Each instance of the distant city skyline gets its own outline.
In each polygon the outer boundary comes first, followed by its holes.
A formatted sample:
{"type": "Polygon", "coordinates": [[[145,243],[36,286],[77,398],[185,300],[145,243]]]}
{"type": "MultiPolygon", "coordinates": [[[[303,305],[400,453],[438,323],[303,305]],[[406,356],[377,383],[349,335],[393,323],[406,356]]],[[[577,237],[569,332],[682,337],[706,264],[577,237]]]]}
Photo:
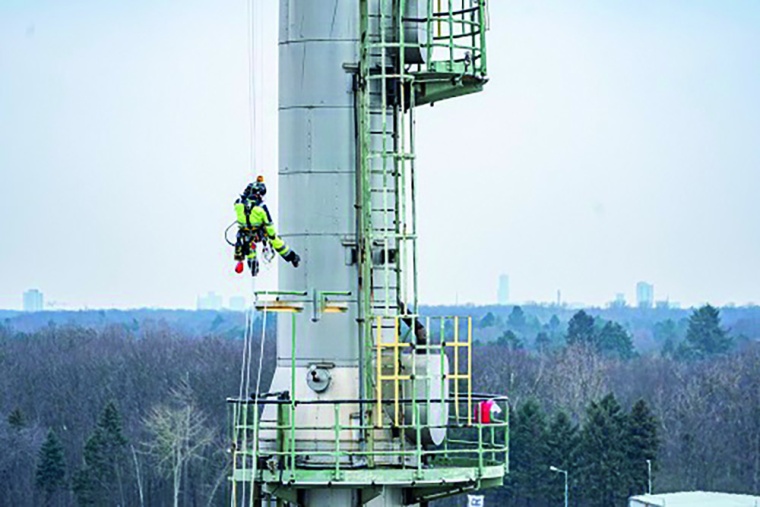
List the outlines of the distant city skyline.
{"type": "Polygon", "coordinates": [[[224,296],[216,293],[215,291],[209,291],[204,294],[197,296],[196,305],[196,310],[217,310],[244,311],[248,308],[247,303],[248,299],[245,297],[240,295],[236,295],[229,297],[228,302],[225,306],[224,301],[224,296]]]}
{"type": "MultiPolygon", "coordinates": [[[[245,311],[251,298],[238,294],[227,297],[215,291],[207,291],[196,296],[194,306],[136,306],[132,307],[118,306],[88,305],[78,306],[57,301],[45,302],[43,293],[37,289],[29,289],[23,293],[18,306],[11,305],[0,308],[2,310],[41,311],[47,309],[54,311],[70,311],[104,309],[184,309],[245,311]]],[[[591,303],[580,301],[566,301],[561,298],[562,291],[558,290],[553,299],[541,300],[512,300],[509,296],[509,275],[502,274],[498,278],[496,304],[514,306],[527,305],[558,306],[579,308],[627,307],[629,300],[625,292],[616,292],[613,298],[601,303],[591,303]],[[506,302],[501,298],[506,294],[506,302]]],[[[708,303],[718,307],[757,306],[756,302],[751,301],[740,303],[729,301],[723,304],[707,301],[686,305],[668,298],[656,300],[654,294],[654,284],[641,281],[632,286],[631,299],[638,308],[680,308],[698,307],[708,303]]],[[[431,304],[424,301],[420,304],[427,306],[444,306],[451,305],[472,306],[489,306],[492,302],[453,301],[446,303],[431,304]]]]}
{"type": "MultiPolygon", "coordinates": [[[[625,286],[626,301],[634,305],[636,281],[653,281],[661,300],[670,298],[686,306],[760,303],[760,236],[756,233],[760,204],[755,191],[760,185],[760,70],[756,55],[760,42],[760,2],[691,1],[687,0],[623,2],[544,0],[524,1],[490,1],[489,81],[483,92],[418,110],[415,159],[419,300],[422,304],[493,304],[496,281],[508,265],[511,303],[558,300],[598,307],[605,305],[625,286]]],[[[242,292],[251,297],[251,278],[235,275],[231,250],[221,235],[234,216],[233,201],[251,177],[249,26],[246,2],[136,0],[126,3],[81,0],[74,9],[65,1],[0,2],[0,208],[0,281],[0,308],[22,309],[21,295],[28,287],[44,287],[49,309],[114,308],[194,308],[197,295],[211,287],[225,299],[242,292]],[[56,225],[38,233],[54,216],[56,225]]],[[[266,201],[278,222],[278,2],[261,2],[262,14],[273,21],[265,25],[263,56],[267,77],[258,95],[262,171],[270,187],[266,201]]],[[[254,282],[258,289],[277,289],[278,258],[254,282]]]]}
{"type": "Polygon", "coordinates": [[[208,291],[205,295],[199,295],[197,298],[197,304],[196,306],[197,310],[221,310],[223,307],[223,300],[222,296],[212,291],[208,291]]]}

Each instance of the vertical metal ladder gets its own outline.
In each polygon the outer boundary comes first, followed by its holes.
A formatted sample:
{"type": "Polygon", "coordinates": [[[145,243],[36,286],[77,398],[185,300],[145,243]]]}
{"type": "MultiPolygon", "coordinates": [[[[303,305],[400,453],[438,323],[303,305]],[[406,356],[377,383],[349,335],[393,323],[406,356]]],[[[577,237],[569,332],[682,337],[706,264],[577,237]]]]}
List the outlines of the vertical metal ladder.
{"type": "MultiPolygon", "coordinates": [[[[398,329],[401,312],[397,302],[404,301],[409,317],[415,318],[418,306],[415,189],[415,106],[479,91],[485,82],[485,47],[486,13],[484,0],[360,0],[360,61],[356,87],[359,142],[359,169],[357,173],[359,292],[359,317],[363,349],[364,393],[381,392],[382,373],[374,373],[372,360],[387,351],[397,362],[399,354],[398,329]]],[[[451,378],[458,398],[458,381],[470,383],[470,368],[464,373],[454,372],[451,378]]],[[[450,345],[443,341],[438,345],[445,349],[450,345]]],[[[397,377],[394,397],[398,398],[397,377]]],[[[394,365],[395,378],[400,374],[394,365]]],[[[458,343],[451,348],[458,352],[458,343]]]]}
{"type": "Polygon", "coordinates": [[[358,99],[360,167],[358,173],[359,231],[360,315],[365,377],[365,393],[374,393],[380,381],[372,373],[372,354],[382,354],[377,346],[382,343],[391,343],[398,338],[399,301],[403,301],[411,312],[416,311],[416,233],[414,221],[414,133],[413,104],[409,104],[414,77],[406,72],[403,48],[403,27],[398,0],[361,0],[361,40],[357,95],[358,99]]]}

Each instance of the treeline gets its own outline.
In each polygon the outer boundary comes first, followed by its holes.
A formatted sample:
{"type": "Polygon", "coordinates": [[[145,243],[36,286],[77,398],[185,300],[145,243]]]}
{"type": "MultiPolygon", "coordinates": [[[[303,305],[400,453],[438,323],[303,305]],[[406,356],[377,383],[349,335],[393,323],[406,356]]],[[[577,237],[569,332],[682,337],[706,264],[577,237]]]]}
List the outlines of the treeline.
{"type": "MultiPolygon", "coordinates": [[[[229,445],[226,397],[238,396],[243,340],[210,335],[191,339],[164,323],[142,322],[137,333],[119,325],[96,330],[75,326],[48,326],[33,333],[21,333],[0,325],[0,449],[0,505],[17,506],[125,505],[166,506],[175,504],[191,506],[227,505],[226,471],[229,445]]],[[[274,362],[274,338],[267,340],[263,376],[270,379],[274,362]]]]}
{"type": "Polygon", "coordinates": [[[188,337],[201,337],[210,334],[234,338],[242,335],[245,324],[245,312],[225,310],[180,310],[160,309],[102,310],[83,310],[75,311],[49,310],[38,312],[27,312],[0,310],[0,324],[19,332],[29,333],[39,331],[51,326],[79,326],[100,331],[117,326],[138,334],[143,326],[166,325],[174,331],[188,337]]]}
{"type": "Polygon", "coordinates": [[[566,478],[571,505],[600,506],[626,505],[627,497],[647,491],[650,466],[656,465],[659,444],[658,435],[658,423],[644,400],[638,400],[627,414],[613,395],[609,394],[597,402],[592,402],[587,409],[582,425],[576,424],[566,412],[559,410],[549,417],[536,400],[528,399],[511,412],[510,454],[511,472],[505,488],[488,494],[494,505],[530,505],[541,506],[562,505],[566,478]]]}
{"type": "MultiPolygon", "coordinates": [[[[476,331],[476,339],[479,344],[499,343],[532,351],[565,346],[569,326],[578,310],[556,305],[532,305],[472,307],[439,307],[423,308],[423,314],[436,315],[467,315],[472,317],[476,331]]],[[[693,310],[667,307],[649,308],[636,308],[622,306],[606,308],[589,308],[582,311],[592,319],[599,332],[609,322],[606,334],[621,336],[623,331],[630,339],[634,350],[640,354],[669,353],[685,340],[693,310]]],[[[721,318],[738,346],[760,339],[760,306],[728,307],[721,309],[721,318]]]]}
{"type": "MultiPolygon", "coordinates": [[[[544,345],[526,344],[520,329],[506,329],[515,336],[483,342],[473,349],[475,391],[507,394],[511,399],[512,435],[511,473],[506,487],[486,493],[492,505],[555,506],[563,488],[563,474],[549,470],[550,466],[567,471],[572,506],[623,505],[625,496],[645,491],[646,460],[651,460],[654,491],[672,491],[698,489],[760,494],[760,345],[754,340],[741,341],[722,324],[719,310],[707,306],[692,312],[684,323],[682,336],[665,352],[641,353],[626,326],[581,310],[570,315],[567,323],[546,321],[544,345]]],[[[26,506],[121,505],[227,505],[228,422],[225,398],[238,395],[243,344],[242,327],[223,316],[213,332],[187,334],[173,325],[149,320],[91,327],[49,324],[27,333],[0,324],[0,505],[26,506]]],[[[272,333],[268,334],[263,382],[268,383],[274,364],[272,333]]],[[[440,504],[458,505],[452,500],[440,504]]]]}
{"type": "Polygon", "coordinates": [[[667,354],[632,354],[628,339],[607,341],[603,329],[608,326],[580,311],[572,318],[561,347],[538,352],[496,343],[474,348],[475,386],[485,392],[508,393],[516,410],[513,420],[512,472],[507,487],[486,494],[500,505],[557,505],[546,491],[563,492],[549,466],[567,467],[572,505],[625,505],[624,495],[646,492],[640,479],[627,481],[628,470],[643,470],[647,459],[651,460],[654,491],[712,490],[760,495],[760,342],[737,343],[721,325],[719,311],[707,305],[691,313],[684,339],[667,354]],[[620,437],[617,450],[610,440],[594,454],[587,454],[593,448],[583,441],[601,417],[607,420],[608,430],[594,433],[598,443],[613,435],[624,435],[624,417],[617,426],[609,422],[617,419],[610,407],[618,404],[629,419],[645,407],[655,422],[658,446],[638,446],[620,437]],[[559,441],[572,442],[566,435],[577,435],[574,450],[557,457],[559,441]],[[535,416],[525,417],[524,406],[532,407],[535,416]],[[546,435],[549,451],[547,455],[540,435],[546,435]],[[603,498],[599,488],[618,496],[603,498]],[[569,433],[562,414],[566,414],[572,429],[569,433]],[[629,456],[622,464],[615,454],[629,456]],[[520,450],[527,438],[529,451],[520,450]],[[630,461],[632,450],[641,453],[630,461]]]}

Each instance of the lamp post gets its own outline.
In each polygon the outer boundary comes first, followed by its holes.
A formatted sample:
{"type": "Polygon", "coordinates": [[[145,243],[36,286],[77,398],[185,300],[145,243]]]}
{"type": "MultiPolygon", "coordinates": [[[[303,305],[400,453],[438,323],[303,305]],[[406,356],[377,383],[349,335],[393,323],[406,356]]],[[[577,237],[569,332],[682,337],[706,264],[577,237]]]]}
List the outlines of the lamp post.
{"type": "Polygon", "coordinates": [[[648,476],[648,489],[647,493],[651,495],[652,493],[652,486],[651,465],[651,459],[647,459],[646,462],[647,462],[648,476]]]}
{"type": "Polygon", "coordinates": [[[550,466],[549,469],[550,471],[564,474],[564,482],[565,480],[564,489],[564,507],[568,507],[568,471],[560,469],[554,466],[550,466]]]}

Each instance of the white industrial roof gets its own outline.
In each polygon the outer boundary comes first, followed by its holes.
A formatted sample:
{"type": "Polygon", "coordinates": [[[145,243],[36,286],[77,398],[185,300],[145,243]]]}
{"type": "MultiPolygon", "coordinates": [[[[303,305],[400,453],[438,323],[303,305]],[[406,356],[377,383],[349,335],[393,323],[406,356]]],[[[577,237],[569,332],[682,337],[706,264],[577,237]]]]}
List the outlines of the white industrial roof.
{"type": "Polygon", "coordinates": [[[630,502],[630,507],[648,507],[652,506],[661,507],[760,507],[760,496],[756,496],[708,492],[680,492],[676,493],[645,495],[631,497],[630,502]]]}

